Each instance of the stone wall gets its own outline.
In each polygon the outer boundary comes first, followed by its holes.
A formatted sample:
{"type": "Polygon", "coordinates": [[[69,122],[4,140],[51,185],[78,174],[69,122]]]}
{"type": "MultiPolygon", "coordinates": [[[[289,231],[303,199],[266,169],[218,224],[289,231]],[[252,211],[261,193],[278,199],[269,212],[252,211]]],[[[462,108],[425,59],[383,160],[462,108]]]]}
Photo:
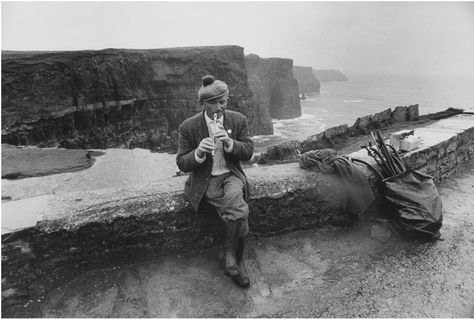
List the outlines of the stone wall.
{"type": "Polygon", "coordinates": [[[320,83],[318,79],[314,75],[312,67],[297,66],[293,66],[293,72],[294,76],[298,83],[299,94],[308,93],[320,93],[320,83]]]}
{"type": "MultiPolygon", "coordinates": [[[[58,283],[89,269],[159,258],[167,254],[200,249],[214,245],[223,237],[223,229],[214,211],[204,205],[199,213],[192,212],[183,197],[182,190],[186,176],[161,183],[123,189],[107,189],[50,196],[49,209],[35,227],[2,234],[2,307],[10,307],[46,293],[58,283]]],[[[301,170],[296,162],[291,164],[263,166],[246,170],[251,186],[250,211],[250,229],[252,233],[266,235],[325,225],[349,225],[355,219],[343,211],[341,188],[332,176],[317,172],[301,170]]],[[[470,115],[459,115],[417,131],[426,140],[423,147],[405,154],[404,161],[409,166],[431,174],[439,181],[453,174],[460,165],[474,159],[474,117],[470,115]]],[[[366,159],[363,151],[349,155],[366,159]]]]}
{"type": "Polygon", "coordinates": [[[322,132],[308,137],[302,141],[298,140],[287,141],[267,148],[265,152],[255,155],[251,162],[256,162],[260,164],[280,163],[289,162],[297,160],[299,154],[312,150],[327,148],[333,148],[338,149],[346,145],[350,137],[354,137],[367,135],[371,131],[387,128],[394,124],[408,121],[421,122],[428,120],[436,120],[452,116],[463,112],[463,110],[450,108],[441,112],[419,116],[418,104],[407,106],[398,106],[392,111],[390,108],[384,111],[358,118],[352,126],[344,125],[329,128],[322,132]]]}
{"type": "Polygon", "coordinates": [[[474,128],[472,128],[462,134],[455,135],[448,139],[443,141],[432,148],[427,148],[419,151],[404,159],[406,166],[415,169],[432,176],[436,182],[440,182],[454,174],[457,170],[459,166],[468,161],[472,160],[474,155],[474,128]]]}
{"type": "Polygon", "coordinates": [[[260,103],[258,107],[259,111],[262,115],[270,114],[271,118],[278,119],[287,119],[301,116],[301,109],[297,82],[293,76],[293,62],[291,59],[273,58],[261,58],[257,55],[252,54],[245,56],[245,64],[248,76],[249,85],[255,97],[260,103]]]}
{"type": "Polygon", "coordinates": [[[271,117],[258,121],[254,109],[254,101],[248,85],[242,48],[237,46],[220,46],[146,50],[133,50],[111,49],[96,51],[84,51],[41,53],[19,53],[3,52],[2,57],[2,142],[17,145],[60,146],[70,148],[138,147],[151,149],[172,151],[176,149],[177,129],[182,121],[200,110],[197,101],[197,94],[203,75],[211,74],[229,84],[230,93],[229,108],[251,116],[250,129],[255,132],[271,134],[273,129],[267,125],[271,117]]]}
{"type": "Polygon", "coordinates": [[[252,160],[260,164],[277,163],[296,160],[299,154],[312,150],[327,148],[337,148],[336,146],[342,144],[350,136],[367,135],[369,131],[386,127],[397,122],[401,122],[418,119],[419,118],[409,114],[414,114],[418,115],[418,104],[407,106],[399,106],[392,112],[390,108],[384,111],[358,118],[350,128],[347,124],[329,128],[322,132],[308,137],[302,141],[294,140],[286,142],[273,146],[267,147],[266,151],[256,157],[252,160]]]}
{"type": "MultiPolygon", "coordinates": [[[[187,204],[181,191],[167,191],[182,188],[186,177],[178,177],[169,184],[158,184],[121,190],[111,189],[82,193],[74,193],[51,197],[52,212],[44,216],[37,226],[2,236],[2,305],[8,307],[20,302],[26,298],[34,298],[45,293],[58,282],[93,268],[148,260],[172,253],[178,253],[210,247],[223,239],[223,228],[214,210],[204,205],[199,213],[195,213],[187,204]]],[[[252,213],[249,221],[251,232],[266,235],[328,224],[347,225],[352,217],[340,213],[340,191],[334,179],[330,176],[304,171],[294,164],[288,166],[270,167],[246,171],[252,186],[252,196],[249,203],[252,213]],[[318,198],[318,205],[314,205],[314,198],[318,198]]]]}

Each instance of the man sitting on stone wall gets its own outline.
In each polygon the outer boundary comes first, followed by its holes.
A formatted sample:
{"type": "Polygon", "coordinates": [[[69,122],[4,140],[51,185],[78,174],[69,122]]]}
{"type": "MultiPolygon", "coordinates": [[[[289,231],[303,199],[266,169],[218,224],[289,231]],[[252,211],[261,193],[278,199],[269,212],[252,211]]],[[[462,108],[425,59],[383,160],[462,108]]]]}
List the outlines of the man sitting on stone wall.
{"type": "Polygon", "coordinates": [[[243,260],[244,238],[248,232],[248,220],[249,208],[247,204],[249,189],[248,183],[240,162],[251,158],[253,154],[253,143],[248,136],[248,122],[245,116],[237,112],[226,110],[229,91],[225,83],[208,75],[203,78],[201,87],[198,92],[199,103],[205,110],[185,120],[179,127],[178,154],[176,160],[178,167],[184,172],[191,172],[185,186],[185,196],[196,211],[203,199],[216,208],[218,214],[225,225],[226,237],[224,245],[225,253],[225,273],[231,277],[237,285],[246,288],[250,283],[243,260]]]}

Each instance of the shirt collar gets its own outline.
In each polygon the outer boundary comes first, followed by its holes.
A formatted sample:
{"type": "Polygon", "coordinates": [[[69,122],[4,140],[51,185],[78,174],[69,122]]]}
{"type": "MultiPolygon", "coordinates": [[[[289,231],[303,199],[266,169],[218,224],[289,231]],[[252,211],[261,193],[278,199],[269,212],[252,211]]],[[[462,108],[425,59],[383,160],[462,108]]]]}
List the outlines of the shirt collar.
{"type": "MultiPolygon", "coordinates": [[[[209,125],[213,122],[213,119],[210,118],[205,111],[204,111],[206,123],[209,125]]],[[[224,117],[224,113],[222,116],[217,119],[217,122],[223,125],[224,117]]]]}

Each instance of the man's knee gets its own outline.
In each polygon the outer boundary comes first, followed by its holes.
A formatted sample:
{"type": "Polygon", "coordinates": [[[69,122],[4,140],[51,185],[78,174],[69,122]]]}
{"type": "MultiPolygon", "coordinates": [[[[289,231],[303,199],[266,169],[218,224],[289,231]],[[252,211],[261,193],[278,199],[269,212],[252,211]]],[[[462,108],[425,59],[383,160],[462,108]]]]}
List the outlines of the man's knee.
{"type": "Polygon", "coordinates": [[[231,198],[245,197],[244,196],[244,185],[242,181],[236,176],[235,175],[231,175],[231,176],[227,178],[224,187],[224,197],[231,198]]]}

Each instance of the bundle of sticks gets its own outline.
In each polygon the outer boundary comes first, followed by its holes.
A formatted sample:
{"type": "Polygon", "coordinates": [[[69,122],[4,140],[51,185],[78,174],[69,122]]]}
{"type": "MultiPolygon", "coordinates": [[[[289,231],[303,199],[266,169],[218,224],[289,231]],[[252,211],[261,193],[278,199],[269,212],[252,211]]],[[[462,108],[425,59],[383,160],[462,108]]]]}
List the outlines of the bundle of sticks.
{"type": "Polygon", "coordinates": [[[378,129],[375,133],[371,132],[370,133],[374,144],[372,146],[372,142],[369,142],[369,146],[360,146],[367,150],[369,156],[373,158],[380,168],[380,172],[378,172],[379,177],[386,178],[400,174],[406,171],[406,168],[402,160],[394,147],[390,145],[385,143],[378,129]]]}

